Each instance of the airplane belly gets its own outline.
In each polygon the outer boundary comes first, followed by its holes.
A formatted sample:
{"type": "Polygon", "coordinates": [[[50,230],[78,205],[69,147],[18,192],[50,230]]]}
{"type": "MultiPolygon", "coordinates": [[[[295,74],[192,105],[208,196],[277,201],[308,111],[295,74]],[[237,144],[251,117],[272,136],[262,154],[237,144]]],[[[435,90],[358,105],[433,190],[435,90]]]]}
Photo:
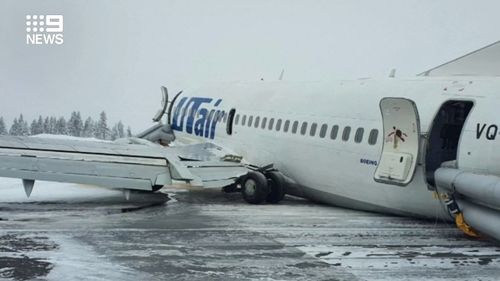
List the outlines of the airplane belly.
{"type": "Polygon", "coordinates": [[[428,190],[425,182],[422,168],[418,167],[413,181],[407,186],[397,186],[378,183],[373,179],[378,156],[364,154],[347,150],[340,150],[329,147],[316,147],[312,149],[304,144],[303,148],[295,146],[293,153],[283,151],[278,154],[283,157],[278,160],[278,169],[295,180],[301,188],[305,197],[317,201],[342,207],[400,215],[406,215],[420,217],[450,219],[441,202],[433,197],[433,193],[428,190]]]}

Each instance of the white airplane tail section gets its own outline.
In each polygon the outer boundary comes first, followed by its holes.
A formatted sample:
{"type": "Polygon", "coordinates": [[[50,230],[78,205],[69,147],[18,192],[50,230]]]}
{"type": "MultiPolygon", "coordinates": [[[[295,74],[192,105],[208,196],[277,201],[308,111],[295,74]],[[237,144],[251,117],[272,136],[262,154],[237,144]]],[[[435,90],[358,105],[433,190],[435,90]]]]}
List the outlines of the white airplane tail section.
{"type": "Polygon", "coordinates": [[[419,76],[486,76],[500,76],[500,40],[494,43],[467,54],[463,56],[443,64],[419,74],[419,76]]]}

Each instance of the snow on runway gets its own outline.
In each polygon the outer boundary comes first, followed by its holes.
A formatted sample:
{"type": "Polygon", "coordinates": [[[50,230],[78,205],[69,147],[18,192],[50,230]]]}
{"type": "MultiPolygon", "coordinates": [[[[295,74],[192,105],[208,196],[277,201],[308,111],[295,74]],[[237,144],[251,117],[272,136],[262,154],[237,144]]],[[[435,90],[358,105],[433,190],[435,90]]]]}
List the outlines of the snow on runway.
{"type": "Polygon", "coordinates": [[[120,191],[80,185],[37,182],[31,198],[26,200],[20,180],[0,179],[0,278],[15,280],[45,279],[51,280],[298,280],[496,280],[500,272],[500,249],[491,242],[466,239],[452,224],[418,220],[409,218],[386,216],[319,205],[300,199],[288,198],[279,205],[249,205],[243,202],[238,194],[225,194],[215,190],[179,192],[172,195],[173,199],[164,204],[129,212],[123,211],[152,202],[164,202],[168,200],[164,194],[135,194],[127,202],[120,191]]]}

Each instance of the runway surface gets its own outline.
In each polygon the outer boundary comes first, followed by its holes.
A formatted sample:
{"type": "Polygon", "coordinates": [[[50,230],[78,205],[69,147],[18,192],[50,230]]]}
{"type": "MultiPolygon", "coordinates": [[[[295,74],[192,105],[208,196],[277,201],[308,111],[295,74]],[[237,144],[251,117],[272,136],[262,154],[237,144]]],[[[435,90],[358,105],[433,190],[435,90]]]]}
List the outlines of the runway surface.
{"type": "Polygon", "coordinates": [[[119,191],[77,185],[37,182],[31,198],[26,200],[20,180],[0,179],[0,278],[11,280],[497,280],[500,275],[500,249],[490,241],[469,240],[453,226],[445,223],[379,215],[319,205],[300,199],[288,198],[279,205],[247,205],[238,194],[226,194],[213,190],[169,193],[169,202],[166,194],[144,195],[133,194],[131,200],[127,202],[119,191]]]}

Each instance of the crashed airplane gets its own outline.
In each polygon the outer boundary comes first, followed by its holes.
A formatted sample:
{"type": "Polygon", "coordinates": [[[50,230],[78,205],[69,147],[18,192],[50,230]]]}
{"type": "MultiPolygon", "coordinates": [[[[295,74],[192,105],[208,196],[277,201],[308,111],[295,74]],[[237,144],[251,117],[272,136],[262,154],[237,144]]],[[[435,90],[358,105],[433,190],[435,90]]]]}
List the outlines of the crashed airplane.
{"type": "Polygon", "coordinates": [[[122,189],[128,198],[131,190],[154,191],[181,183],[204,188],[222,188],[227,192],[241,192],[245,201],[254,204],[279,202],[288,194],[342,207],[399,215],[452,220],[468,235],[500,238],[500,146],[498,110],[500,106],[500,63],[500,43],[498,42],[408,79],[395,78],[316,82],[265,82],[213,84],[179,93],[169,99],[168,91],[164,86],[162,108],[154,118],[156,125],[135,137],[106,143],[83,141],[4,136],[0,138],[0,177],[21,178],[28,197],[36,180],[90,184],[122,189]]]}

